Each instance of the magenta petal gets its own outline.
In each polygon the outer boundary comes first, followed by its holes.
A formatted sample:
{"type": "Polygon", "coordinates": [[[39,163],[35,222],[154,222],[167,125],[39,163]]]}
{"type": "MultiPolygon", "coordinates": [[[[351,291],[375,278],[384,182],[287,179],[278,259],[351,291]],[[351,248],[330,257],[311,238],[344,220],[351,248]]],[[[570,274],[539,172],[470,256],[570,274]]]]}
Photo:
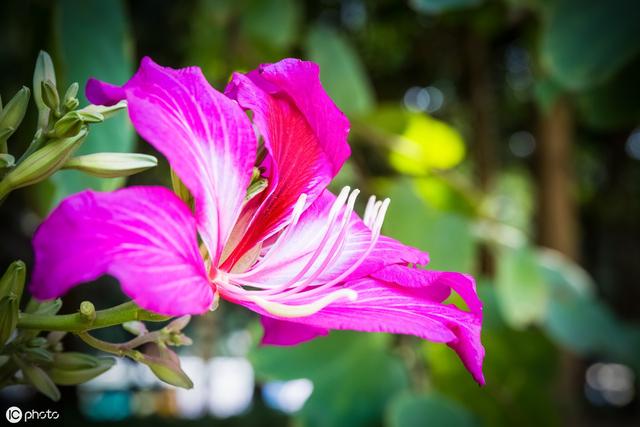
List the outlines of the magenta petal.
{"type": "Polygon", "coordinates": [[[102,193],[89,190],[66,198],[39,227],[34,237],[35,265],[29,290],[37,299],[49,299],[59,297],[78,284],[94,280],[106,273],[120,280],[123,291],[141,307],[160,314],[177,315],[204,313],[212,304],[213,294],[198,246],[195,220],[187,206],[170,191],[161,187],[132,187],[109,193],[102,193]]]}
{"type": "Polygon", "coordinates": [[[193,67],[176,70],[158,65],[148,58],[144,58],[136,75],[121,88],[97,81],[90,81],[86,89],[91,100],[109,103],[122,96],[121,90],[125,93],[131,120],[139,134],[166,157],[172,167],[194,196],[197,223],[202,238],[209,250],[215,265],[240,213],[255,161],[256,149],[256,138],[249,119],[236,102],[228,98],[210,86],[199,68],[193,67]]]}
{"type": "Polygon", "coordinates": [[[273,318],[266,316],[261,316],[260,319],[264,330],[264,334],[260,344],[267,345],[285,346],[296,345],[320,336],[327,336],[328,330],[324,328],[319,328],[288,321],[273,318]]]}
{"type": "Polygon", "coordinates": [[[317,64],[291,59],[287,59],[274,64],[261,66],[259,70],[253,71],[245,75],[235,74],[225,93],[237,100],[243,108],[253,111],[255,124],[263,137],[268,154],[262,165],[269,179],[269,187],[262,195],[247,206],[243,215],[248,218],[243,221],[249,225],[246,234],[230,258],[229,264],[233,264],[242,254],[279,229],[288,217],[300,195],[306,193],[308,205],[319,195],[340,168],[350,153],[347,138],[349,123],[328,96],[320,84],[317,64]]]}
{"type": "MultiPolygon", "coordinates": [[[[485,384],[482,369],[484,350],[481,340],[482,311],[476,304],[475,286],[471,277],[457,273],[440,273],[436,279],[422,287],[399,286],[371,278],[364,278],[346,283],[341,287],[355,291],[358,295],[355,302],[345,298],[335,301],[315,314],[305,317],[279,319],[321,329],[354,330],[368,332],[383,332],[414,335],[430,341],[445,343],[456,351],[464,364],[478,383],[485,384]],[[452,305],[444,304],[439,301],[442,286],[449,286],[458,291],[472,311],[464,311],[452,305]]],[[[273,316],[254,304],[247,302],[239,302],[264,316],[273,316]]],[[[323,295],[315,295],[306,299],[297,300],[301,304],[306,304],[323,295]]],[[[292,335],[296,337],[299,333],[297,329],[293,329],[292,335]]],[[[286,334],[286,330],[279,331],[280,335],[286,334]]],[[[326,292],[336,291],[332,289],[326,292]]]]}
{"type": "Polygon", "coordinates": [[[126,94],[124,88],[94,79],[95,78],[90,78],[87,82],[85,90],[85,93],[90,102],[97,105],[102,105],[111,106],[124,99],[126,99],[126,94]]]}
{"type": "MultiPolygon", "coordinates": [[[[354,271],[346,276],[345,281],[360,278],[394,264],[427,264],[429,255],[414,248],[409,247],[385,236],[380,237],[370,253],[365,256],[372,238],[372,233],[356,213],[352,213],[346,232],[341,229],[339,220],[330,228],[330,211],[337,198],[326,189],[303,214],[297,224],[291,229],[285,229],[286,239],[275,245],[275,238],[262,247],[266,255],[262,261],[244,274],[244,279],[261,284],[280,285],[294,278],[314,259],[305,273],[297,280],[306,280],[313,276],[313,281],[308,285],[320,285],[335,279],[356,264],[360,258],[365,257],[354,271]],[[342,247],[339,251],[334,247],[341,239],[342,247]],[[328,257],[333,257],[329,263],[324,263],[328,257]],[[322,241],[326,235],[326,242],[322,241]],[[344,237],[339,235],[344,232],[344,237]]],[[[339,219],[344,215],[346,207],[339,209],[339,219]]]]}

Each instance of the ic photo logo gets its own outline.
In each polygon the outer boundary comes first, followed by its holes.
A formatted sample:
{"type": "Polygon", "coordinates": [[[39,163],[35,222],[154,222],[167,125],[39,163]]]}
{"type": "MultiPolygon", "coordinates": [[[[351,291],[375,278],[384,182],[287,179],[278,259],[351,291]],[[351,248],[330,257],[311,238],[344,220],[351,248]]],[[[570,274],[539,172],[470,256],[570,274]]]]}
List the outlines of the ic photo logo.
{"type": "Polygon", "coordinates": [[[14,406],[7,408],[6,415],[6,419],[11,423],[18,423],[22,418],[22,413],[21,409],[15,406],[14,406]]]}
{"type": "Polygon", "coordinates": [[[50,410],[43,411],[31,410],[23,412],[19,407],[13,406],[6,409],[6,418],[9,422],[14,424],[22,421],[27,422],[33,420],[55,420],[59,419],[59,412],[50,410]]]}

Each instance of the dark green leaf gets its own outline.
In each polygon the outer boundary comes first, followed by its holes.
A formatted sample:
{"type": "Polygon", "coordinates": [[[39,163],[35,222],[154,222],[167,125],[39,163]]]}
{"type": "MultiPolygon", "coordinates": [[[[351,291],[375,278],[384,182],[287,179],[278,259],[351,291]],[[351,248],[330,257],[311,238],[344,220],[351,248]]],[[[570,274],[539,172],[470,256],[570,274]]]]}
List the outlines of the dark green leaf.
{"type": "Polygon", "coordinates": [[[365,334],[350,332],[332,332],[330,336],[322,338],[294,347],[281,348],[275,347],[262,347],[256,350],[251,357],[258,376],[264,380],[285,380],[308,378],[313,382],[313,393],[297,416],[302,425],[310,427],[355,427],[372,425],[383,416],[383,407],[395,393],[406,388],[408,379],[401,362],[390,355],[387,349],[390,336],[381,334],[365,334]]]}
{"type": "Polygon", "coordinates": [[[482,3],[483,0],[410,0],[410,4],[416,11],[428,14],[437,14],[466,8],[476,6],[482,3]]]}
{"type": "Polygon", "coordinates": [[[640,52],[640,24],[640,2],[633,0],[554,0],[550,4],[542,42],[542,52],[543,60],[555,78],[568,89],[582,90],[604,82],[640,52]]]}
{"type": "Polygon", "coordinates": [[[306,42],[306,52],[309,59],[319,64],[321,71],[321,79],[324,87],[341,110],[349,115],[364,115],[371,111],[374,103],[373,89],[357,53],[345,38],[332,29],[321,27],[316,27],[311,30],[306,42]]]}
{"type": "Polygon", "coordinates": [[[400,394],[391,404],[387,416],[387,421],[386,425],[389,427],[413,427],[418,426],[441,427],[472,427],[477,425],[472,414],[462,406],[446,397],[435,394],[423,395],[400,394]]]}
{"type": "MultiPolygon", "coordinates": [[[[61,0],[59,6],[55,28],[60,42],[58,57],[62,66],[59,70],[67,83],[78,82],[82,88],[89,77],[94,77],[116,84],[122,84],[132,76],[133,62],[125,10],[123,1],[106,2],[99,0],[89,0],[81,2],[70,0],[61,0]]],[[[125,113],[120,113],[107,121],[91,127],[90,135],[77,154],[84,154],[99,152],[130,152],[134,145],[134,134],[125,113]]],[[[123,179],[105,179],[87,176],[77,171],[61,171],[53,177],[56,187],[54,202],[69,194],[88,188],[103,190],[111,190],[123,184],[123,179]]],[[[81,103],[87,102],[83,95],[81,103]]]]}

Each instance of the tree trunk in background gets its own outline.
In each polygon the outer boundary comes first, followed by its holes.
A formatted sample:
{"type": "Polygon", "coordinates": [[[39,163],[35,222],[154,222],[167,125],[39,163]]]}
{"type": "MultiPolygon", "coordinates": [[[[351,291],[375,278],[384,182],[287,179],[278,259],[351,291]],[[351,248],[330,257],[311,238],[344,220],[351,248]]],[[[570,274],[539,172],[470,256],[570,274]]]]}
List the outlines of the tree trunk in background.
{"type": "MultiPolygon", "coordinates": [[[[578,211],[576,202],[573,146],[574,140],[574,126],[573,115],[569,102],[560,98],[548,111],[541,111],[538,141],[539,178],[538,187],[538,229],[540,245],[554,249],[574,260],[579,259],[578,240],[578,211]]],[[[579,358],[567,351],[561,351],[560,356],[559,371],[556,393],[562,409],[563,425],[572,426],[587,426],[581,414],[578,397],[582,392],[582,371],[579,358]]]]}
{"type": "MultiPolygon", "coordinates": [[[[484,194],[490,191],[496,170],[497,163],[496,158],[496,144],[498,136],[498,128],[497,115],[495,111],[495,88],[492,81],[490,51],[490,47],[485,38],[474,32],[468,34],[467,42],[468,74],[469,94],[471,101],[471,153],[473,157],[474,171],[478,181],[478,186],[484,194]]],[[[494,261],[488,248],[483,244],[479,249],[479,272],[483,275],[490,277],[494,274],[494,261]]]]}
{"type": "Polygon", "coordinates": [[[575,200],[573,157],[572,147],[574,135],[574,126],[571,108],[565,100],[558,100],[547,113],[543,112],[541,117],[539,141],[539,240],[541,245],[557,250],[575,261],[579,258],[578,249],[578,233],[577,208],[575,200]]]}

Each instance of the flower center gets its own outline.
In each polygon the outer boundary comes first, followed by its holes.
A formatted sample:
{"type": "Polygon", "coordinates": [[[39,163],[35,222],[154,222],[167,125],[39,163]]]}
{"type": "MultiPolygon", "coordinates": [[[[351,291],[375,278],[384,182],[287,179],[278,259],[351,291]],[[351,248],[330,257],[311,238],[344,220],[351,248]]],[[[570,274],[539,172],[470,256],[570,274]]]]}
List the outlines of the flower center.
{"type": "Polygon", "coordinates": [[[345,187],[337,197],[327,215],[326,226],[316,234],[313,242],[300,242],[300,246],[307,248],[295,264],[299,268],[294,272],[289,271],[286,279],[281,279],[276,283],[272,280],[260,280],[274,271],[274,256],[276,261],[281,249],[297,235],[304,235],[303,228],[308,225],[300,222],[307,196],[302,194],[294,207],[288,224],[276,239],[246,272],[227,273],[224,280],[216,281],[222,293],[236,300],[251,301],[269,313],[281,317],[301,317],[313,314],[339,299],[346,298],[353,301],[358,297],[355,291],[341,287],[344,282],[362,263],[369,255],[377,243],[382,225],[390,200],[378,201],[373,196],[369,199],[363,221],[369,232],[364,234],[370,239],[366,245],[358,244],[356,249],[349,244],[357,219],[353,214],[355,202],[360,190],[351,191],[349,187],[345,187]],[[327,278],[322,278],[323,273],[330,273],[327,278]],[[345,262],[345,254],[351,261],[345,262]]]}

